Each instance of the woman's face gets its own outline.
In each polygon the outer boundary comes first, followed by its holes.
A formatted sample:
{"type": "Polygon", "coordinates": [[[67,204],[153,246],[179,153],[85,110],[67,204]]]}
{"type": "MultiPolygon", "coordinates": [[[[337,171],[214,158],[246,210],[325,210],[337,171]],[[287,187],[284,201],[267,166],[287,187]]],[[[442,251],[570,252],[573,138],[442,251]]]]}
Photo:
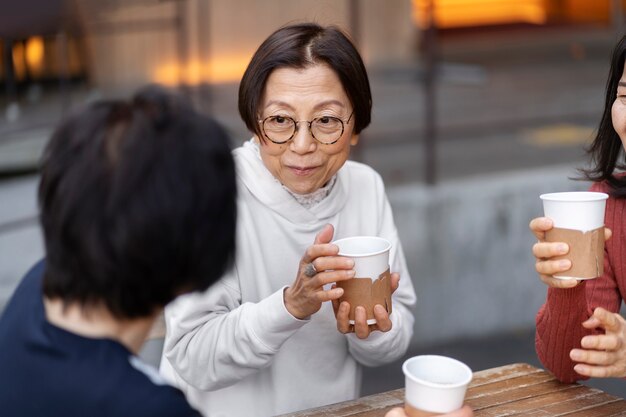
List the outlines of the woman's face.
{"type": "Polygon", "coordinates": [[[260,145],[260,152],[264,165],[283,185],[296,194],[307,194],[315,191],[324,186],[343,165],[349,156],[350,146],[358,143],[358,135],[353,134],[354,122],[354,115],[350,118],[353,108],[336,73],[326,64],[317,64],[304,69],[282,68],[274,70],[268,78],[260,105],[258,119],[262,120],[270,116],[285,116],[299,122],[297,130],[292,139],[282,144],[276,144],[265,138],[265,143],[256,138],[260,145]],[[310,133],[307,121],[326,116],[336,117],[344,121],[344,132],[335,144],[323,144],[316,141],[310,133]]]}
{"type": "Polygon", "coordinates": [[[616,98],[613,103],[611,111],[613,127],[621,139],[623,147],[626,148],[626,64],[618,85],[616,98]]]}

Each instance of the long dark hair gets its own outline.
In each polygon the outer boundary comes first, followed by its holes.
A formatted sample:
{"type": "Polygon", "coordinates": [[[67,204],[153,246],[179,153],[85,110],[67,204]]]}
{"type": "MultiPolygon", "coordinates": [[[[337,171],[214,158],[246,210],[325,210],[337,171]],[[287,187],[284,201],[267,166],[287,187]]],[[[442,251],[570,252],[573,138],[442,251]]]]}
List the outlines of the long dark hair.
{"type": "Polygon", "coordinates": [[[626,35],[617,44],[613,50],[608,78],[606,86],[605,103],[604,109],[595,139],[586,151],[591,157],[591,168],[581,170],[585,178],[592,181],[605,181],[612,187],[612,195],[621,198],[626,197],[626,176],[614,176],[615,169],[624,170],[626,167],[626,160],[624,159],[623,146],[619,137],[613,126],[611,112],[616,96],[618,85],[623,73],[626,54],[626,35]]]}

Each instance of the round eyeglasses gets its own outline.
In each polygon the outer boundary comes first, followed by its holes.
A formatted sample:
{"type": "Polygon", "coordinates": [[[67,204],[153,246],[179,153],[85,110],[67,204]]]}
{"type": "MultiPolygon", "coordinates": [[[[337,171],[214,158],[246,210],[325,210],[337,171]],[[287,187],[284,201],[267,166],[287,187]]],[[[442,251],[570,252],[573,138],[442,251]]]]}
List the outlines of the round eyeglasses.
{"type": "Polygon", "coordinates": [[[309,121],[304,120],[297,121],[290,117],[278,115],[270,116],[258,121],[262,126],[262,130],[265,137],[272,142],[278,144],[284,144],[294,137],[298,129],[298,124],[303,122],[308,124],[308,128],[311,135],[315,140],[323,144],[330,145],[336,143],[342,136],[344,132],[344,123],[348,125],[354,112],[353,111],[345,122],[341,118],[330,116],[322,116],[309,121]]]}

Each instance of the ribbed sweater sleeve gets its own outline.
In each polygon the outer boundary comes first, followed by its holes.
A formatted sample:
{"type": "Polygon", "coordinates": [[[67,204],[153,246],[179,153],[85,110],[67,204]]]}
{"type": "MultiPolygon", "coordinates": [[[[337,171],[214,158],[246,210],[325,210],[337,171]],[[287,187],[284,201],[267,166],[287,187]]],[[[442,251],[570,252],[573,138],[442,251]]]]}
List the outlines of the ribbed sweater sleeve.
{"type": "MultiPolygon", "coordinates": [[[[535,343],[539,361],[562,382],[573,382],[584,378],[573,370],[575,364],[569,357],[570,350],[581,347],[581,340],[584,335],[602,333],[601,329],[593,331],[584,328],[582,324],[593,312],[596,307],[602,307],[613,312],[618,312],[622,299],[619,288],[623,284],[623,264],[626,254],[624,250],[626,237],[623,230],[624,201],[610,197],[607,203],[605,214],[605,225],[613,230],[613,236],[605,245],[604,273],[601,277],[580,283],[577,287],[570,289],[559,289],[549,288],[545,304],[541,307],[536,317],[536,334],[535,343]]],[[[608,192],[607,186],[603,184],[594,184],[590,191],[608,192]]]]}

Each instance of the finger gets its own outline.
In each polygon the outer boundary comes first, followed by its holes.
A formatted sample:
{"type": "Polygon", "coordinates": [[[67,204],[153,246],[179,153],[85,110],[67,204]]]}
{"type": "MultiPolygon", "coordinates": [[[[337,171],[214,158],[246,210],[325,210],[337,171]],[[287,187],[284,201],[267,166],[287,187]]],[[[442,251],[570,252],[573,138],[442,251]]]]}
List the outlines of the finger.
{"type": "Polygon", "coordinates": [[[592,335],[586,336],[581,339],[581,346],[586,349],[600,350],[615,351],[621,347],[621,342],[619,338],[612,334],[606,335],[592,335]]]}
{"type": "Polygon", "coordinates": [[[313,263],[317,271],[336,270],[354,269],[354,260],[351,258],[339,256],[321,256],[313,260],[313,263]]]}
{"type": "Polygon", "coordinates": [[[603,365],[605,366],[614,364],[616,361],[616,357],[613,351],[600,351],[581,349],[572,349],[570,352],[570,357],[573,361],[582,363],[590,365],[603,365]]]}
{"type": "Polygon", "coordinates": [[[348,270],[340,270],[319,272],[313,277],[312,277],[307,285],[311,285],[309,286],[316,289],[325,286],[325,285],[348,280],[355,277],[355,270],[350,269],[348,270]]]}
{"type": "Polygon", "coordinates": [[[618,377],[623,377],[623,371],[620,370],[620,368],[614,365],[606,366],[595,366],[584,364],[575,364],[574,369],[579,375],[597,378],[618,377]]]}
{"type": "Polygon", "coordinates": [[[334,257],[338,254],[339,250],[338,246],[333,244],[326,243],[324,244],[315,244],[308,247],[307,248],[301,260],[301,265],[304,265],[308,263],[312,262],[318,258],[323,257],[334,257]]]}
{"type": "Polygon", "coordinates": [[[546,217],[539,217],[531,220],[529,224],[529,227],[533,233],[540,241],[544,240],[545,236],[545,232],[549,230],[553,227],[553,223],[551,219],[546,217]]]}
{"type": "Polygon", "coordinates": [[[612,236],[612,230],[606,227],[604,228],[605,240],[609,240],[612,236]]]}
{"type": "Polygon", "coordinates": [[[532,248],[532,252],[535,257],[540,259],[545,258],[551,258],[555,256],[564,255],[569,252],[569,247],[566,243],[560,242],[539,242],[534,244],[532,248]]]}
{"type": "Polygon", "coordinates": [[[399,286],[400,278],[400,277],[399,273],[392,273],[391,276],[391,293],[393,294],[399,286]]]}
{"type": "MultiPolygon", "coordinates": [[[[337,317],[339,309],[340,303],[339,299],[333,299],[331,301],[335,317],[337,317]]],[[[331,289],[333,289],[337,288],[337,287],[334,283],[331,287],[331,289]]]]}
{"type": "Polygon", "coordinates": [[[337,324],[337,328],[340,333],[346,334],[352,332],[352,327],[349,322],[349,317],[350,307],[349,303],[344,301],[340,303],[336,316],[337,324]]]}
{"type": "Polygon", "coordinates": [[[582,281],[574,279],[568,278],[563,278],[563,279],[545,275],[540,275],[540,278],[543,283],[552,288],[562,289],[566,289],[573,288],[580,284],[582,281]]]}
{"type": "Polygon", "coordinates": [[[387,311],[382,305],[378,304],[374,306],[374,318],[376,319],[377,329],[383,332],[387,332],[392,329],[392,324],[387,311]]]}
{"type": "Polygon", "coordinates": [[[321,303],[338,299],[343,296],[344,292],[343,288],[332,288],[334,289],[324,290],[315,292],[312,296],[315,301],[321,303]]]}
{"type": "Polygon", "coordinates": [[[553,288],[572,288],[578,285],[580,281],[573,279],[562,279],[557,277],[553,277],[554,274],[567,271],[571,266],[571,261],[565,259],[560,260],[548,261],[536,261],[535,268],[539,274],[541,281],[545,284],[553,288]]]}
{"type": "Polygon", "coordinates": [[[535,267],[536,271],[540,274],[551,276],[558,273],[568,271],[571,267],[571,261],[567,259],[562,259],[558,260],[540,260],[536,262],[535,267]]]}
{"type": "Polygon", "coordinates": [[[369,327],[367,323],[367,316],[365,308],[362,306],[357,306],[355,309],[355,324],[354,329],[356,336],[360,339],[366,339],[369,335],[370,331],[369,327]]]}
{"type": "Polygon", "coordinates": [[[471,408],[467,405],[466,405],[460,409],[444,415],[444,416],[441,417],[473,417],[473,412],[471,408]]]}
{"type": "Polygon", "coordinates": [[[592,317],[596,318],[600,322],[600,326],[606,330],[610,332],[619,332],[622,326],[621,317],[619,314],[610,312],[603,308],[597,307],[594,312],[592,317]]]}
{"type": "Polygon", "coordinates": [[[601,322],[596,317],[592,316],[581,324],[586,328],[589,329],[595,329],[601,326],[601,322]]]}
{"type": "Polygon", "coordinates": [[[322,229],[316,236],[314,242],[314,244],[318,244],[327,243],[331,242],[334,234],[334,227],[330,224],[326,224],[322,229]]]}
{"type": "Polygon", "coordinates": [[[385,417],[406,417],[407,415],[404,410],[404,409],[396,407],[392,409],[385,414],[385,417]]]}

